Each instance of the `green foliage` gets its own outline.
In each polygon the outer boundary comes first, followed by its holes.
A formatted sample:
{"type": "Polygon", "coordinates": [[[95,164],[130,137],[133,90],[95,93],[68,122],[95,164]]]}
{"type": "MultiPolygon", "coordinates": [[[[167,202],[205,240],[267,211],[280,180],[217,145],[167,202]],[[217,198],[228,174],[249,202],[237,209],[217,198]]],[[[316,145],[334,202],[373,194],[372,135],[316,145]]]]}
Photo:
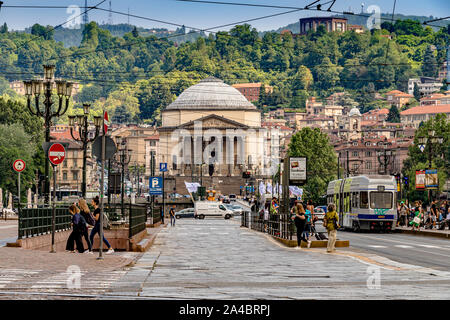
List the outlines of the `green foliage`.
{"type": "Polygon", "coordinates": [[[422,71],[423,75],[429,77],[435,77],[437,76],[438,68],[436,57],[431,49],[432,48],[428,46],[424,54],[423,60],[422,71]]]}
{"type": "Polygon", "coordinates": [[[302,156],[307,157],[308,168],[307,173],[307,183],[304,187],[305,194],[305,198],[311,199],[316,203],[320,202],[320,197],[324,195],[329,181],[333,180],[335,178],[337,170],[337,158],[333,148],[329,141],[327,134],[323,133],[317,128],[312,129],[307,127],[297,132],[292,136],[288,152],[289,156],[297,157],[302,156]]]}
{"type": "MultiPolygon", "coordinates": [[[[34,166],[33,156],[34,154],[34,150],[31,136],[27,134],[21,124],[10,125],[0,124],[0,188],[5,189],[17,194],[17,173],[13,170],[12,166],[15,160],[20,159],[24,160],[26,164],[25,170],[21,173],[22,187],[24,189],[31,186],[33,182],[34,174],[33,170],[34,166]]],[[[21,195],[25,195],[23,191],[21,195]]]]}
{"type": "MultiPolygon", "coordinates": [[[[414,183],[416,170],[424,170],[429,168],[429,141],[427,141],[426,148],[423,153],[419,150],[419,141],[418,137],[428,137],[428,130],[435,130],[435,136],[444,137],[443,144],[433,143],[431,151],[432,167],[438,169],[439,185],[439,191],[442,191],[446,180],[447,180],[450,175],[449,155],[450,145],[450,122],[445,114],[439,114],[432,118],[419,127],[415,133],[414,142],[409,148],[408,153],[408,158],[405,160],[403,170],[403,175],[410,177],[411,182],[409,188],[409,192],[415,192],[415,185],[414,183]]],[[[416,196],[420,195],[416,192],[416,196]]]]}
{"type": "Polygon", "coordinates": [[[387,118],[387,121],[393,123],[400,123],[400,113],[398,109],[395,105],[392,105],[390,108],[387,118]]]}
{"type": "Polygon", "coordinates": [[[39,24],[34,24],[31,29],[31,34],[37,36],[41,37],[46,40],[50,40],[53,39],[54,32],[52,26],[48,26],[46,27],[39,24]]]}

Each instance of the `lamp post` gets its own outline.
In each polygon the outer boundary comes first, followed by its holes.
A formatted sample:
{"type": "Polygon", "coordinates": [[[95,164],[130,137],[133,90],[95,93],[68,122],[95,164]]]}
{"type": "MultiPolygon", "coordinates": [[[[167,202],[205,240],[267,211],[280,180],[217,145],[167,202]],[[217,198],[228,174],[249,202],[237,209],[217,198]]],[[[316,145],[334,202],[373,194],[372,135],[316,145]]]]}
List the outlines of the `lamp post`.
{"type": "MultiPolygon", "coordinates": [[[[68,108],[70,96],[71,96],[73,84],[64,80],[54,80],[55,66],[53,65],[44,65],[44,79],[40,80],[24,81],[25,94],[27,98],[27,106],[31,114],[35,116],[42,117],[44,120],[45,132],[45,141],[48,145],[50,141],[50,128],[52,124],[52,119],[64,115],[68,108]],[[56,111],[51,108],[54,103],[52,97],[52,88],[55,83],[59,103],[56,111]],[[40,103],[41,94],[44,98],[44,110],[41,110],[40,103]],[[34,109],[31,105],[31,99],[33,96],[35,100],[35,104],[34,109]]],[[[44,192],[45,203],[48,204],[49,200],[50,185],[49,180],[49,161],[46,155],[45,166],[44,187],[43,194],[44,192]]]]}
{"type": "Polygon", "coordinates": [[[120,155],[119,163],[121,166],[121,208],[122,218],[124,215],[124,201],[125,185],[124,181],[125,173],[125,167],[126,165],[127,167],[130,162],[131,158],[131,150],[127,149],[126,144],[126,140],[118,136],[117,139],[117,144],[119,145],[119,149],[120,155]]]}
{"type": "Polygon", "coordinates": [[[88,120],[90,105],[88,104],[83,104],[83,114],[79,115],[72,115],[68,117],[69,119],[70,132],[72,137],[75,141],[81,142],[83,147],[83,156],[82,179],[82,198],[86,199],[86,178],[87,156],[87,148],[88,144],[94,141],[99,134],[99,130],[102,123],[102,116],[94,116],[95,134],[94,138],[89,138],[89,124],[88,120]],[[77,138],[73,135],[73,130],[77,125],[78,129],[79,137],[77,138]]]}
{"type": "MultiPolygon", "coordinates": [[[[423,136],[419,136],[418,138],[419,144],[424,146],[424,148],[428,142],[428,153],[429,169],[433,168],[432,167],[432,156],[433,144],[442,144],[444,139],[444,138],[439,136],[435,136],[435,131],[431,129],[429,130],[428,131],[428,137],[423,136]]],[[[428,199],[431,204],[432,198],[432,190],[428,188],[428,199]]],[[[419,149],[423,151],[425,149],[419,149]]]]}
{"type": "Polygon", "coordinates": [[[380,152],[377,152],[378,157],[377,158],[380,164],[383,168],[382,174],[387,174],[387,167],[391,161],[395,154],[394,151],[390,150],[387,150],[388,143],[384,143],[383,148],[384,146],[384,150],[380,152]]]}

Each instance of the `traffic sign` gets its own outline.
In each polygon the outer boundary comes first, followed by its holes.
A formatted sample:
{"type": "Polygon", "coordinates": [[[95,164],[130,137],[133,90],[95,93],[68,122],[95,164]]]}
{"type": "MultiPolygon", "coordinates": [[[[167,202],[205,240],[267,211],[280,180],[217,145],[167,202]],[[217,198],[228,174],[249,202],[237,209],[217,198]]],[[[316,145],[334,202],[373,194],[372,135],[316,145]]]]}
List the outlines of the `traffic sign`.
{"type": "Polygon", "coordinates": [[[166,172],[168,171],[167,167],[167,163],[160,163],[160,172],[166,172]]]}
{"type": "Polygon", "coordinates": [[[50,162],[55,166],[60,164],[64,161],[65,157],[65,149],[63,145],[59,143],[55,143],[50,146],[50,147],[48,151],[48,157],[50,162]]]}
{"type": "Polygon", "coordinates": [[[22,172],[25,168],[26,166],[24,161],[20,159],[16,160],[13,164],[13,167],[16,172],[22,172]]]}
{"type": "Polygon", "coordinates": [[[105,111],[104,114],[104,134],[106,134],[108,130],[108,128],[110,124],[109,117],[107,111],[105,111]]]}
{"type": "Polygon", "coordinates": [[[163,195],[163,181],[162,177],[150,177],[149,182],[149,191],[150,195],[163,195]]]}
{"type": "MultiPolygon", "coordinates": [[[[117,151],[117,149],[116,145],[114,141],[111,137],[107,136],[105,136],[105,160],[111,159],[117,151]]],[[[99,160],[101,159],[102,145],[102,136],[98,136],[94,141],[94,142],[92,146],[92,154],[97,157],[98,161],[99,160]]]]}

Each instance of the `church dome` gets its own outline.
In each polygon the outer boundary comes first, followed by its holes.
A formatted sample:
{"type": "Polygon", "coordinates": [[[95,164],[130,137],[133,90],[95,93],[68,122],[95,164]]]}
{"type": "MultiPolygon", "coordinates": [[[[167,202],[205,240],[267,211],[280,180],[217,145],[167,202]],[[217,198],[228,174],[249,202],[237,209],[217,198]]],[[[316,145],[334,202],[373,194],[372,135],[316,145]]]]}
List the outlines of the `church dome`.
{"type": "Polygon", "coordinates": [[[256,107],[250,102],[236,89],[231,86],[226,84],[221,80],[214,77],[209,77],[202,80],[199,83],[192,86],[183,91],[174,102],[167,106],[165,110],[181,110],[204,109],[244,110],[256,110],[256,107]]]}
{"type": "Polygon", "coordinates": [[[350,117],[355,116],[361,116],[361,114],[358,108],[355,107],[351,109],[349,113],[349,115],[350,117]]]}

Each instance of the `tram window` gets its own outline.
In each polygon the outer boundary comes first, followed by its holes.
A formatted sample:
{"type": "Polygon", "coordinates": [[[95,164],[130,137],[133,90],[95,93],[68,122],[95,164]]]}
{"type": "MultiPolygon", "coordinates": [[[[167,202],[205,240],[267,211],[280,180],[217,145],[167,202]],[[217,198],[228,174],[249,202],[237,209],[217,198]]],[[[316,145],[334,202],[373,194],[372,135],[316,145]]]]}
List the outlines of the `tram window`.
{"type": "Polygon", "coordinates": [[[365,191],[360,193],[360,208],[366,208],[367,210],[368,206],[368,202],[369,202],[368,196],[368,192],[365,191]]]}
{"type": "Polygon", "coordinates": [[[357,192],[353,192],[352,195],[352,206],[353,208],[357,208],[358,206],[358,195],[357,197],[358,193],[357,192]]]}
{"type": "Polygon", "coordinates": [[[392,204],[393,194],[390,192],[371,192],[370,195],[371,208],[374,209],[390,209],[392,208],[392,204]]]}

